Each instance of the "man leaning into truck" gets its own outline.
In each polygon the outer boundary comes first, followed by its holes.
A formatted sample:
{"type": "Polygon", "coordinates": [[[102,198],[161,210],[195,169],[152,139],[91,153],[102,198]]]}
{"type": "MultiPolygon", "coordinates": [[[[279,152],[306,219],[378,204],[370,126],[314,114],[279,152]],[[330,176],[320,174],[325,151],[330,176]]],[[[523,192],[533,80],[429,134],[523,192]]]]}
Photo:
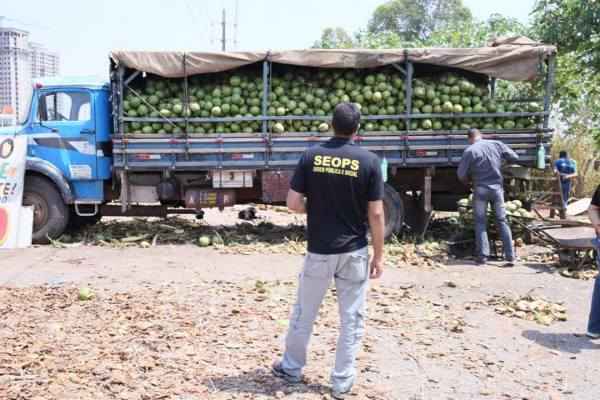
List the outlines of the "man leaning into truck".
{"type": "Polygon", "coordinates": [[[506,262],[505,267],[514,267],[515,257],[511,231],[506,218],[506,211],[504,205],[503,177],[501,172],[502,160],[515,163],[518,159],[518,155],[501,141],[483,140],[480,130],[472,128],[468,132],[468,138],[470,145],[464,152],[457,171],[458,179],[468,185],[470,176],[473,186],[473,209],[475,226],[476,260],[477,265],[485,265],[490,254],[489,243],[486,229],[488,204],[492,204],[496,217],[496,223],[503,245],[504,255],[506,262]]]}
{"type": "Polygon", "coordinates": [[[335,136],[323,145],[312,147],[303,154],[292,179],[287,204],[290,209],[299,213],[307,212],[308,251],[299,279],[297,298],[290,321],[283,358],[272,366],[273,374],[291,383],[302,382],[302,370],[306,363],[307,349],[316,315],[333,278],[335,282],[341,323],[340,335],[337,344],[335,366],[331,374],[332,396],[341,400],[352,388],[356,374],[355,362],[364,331],[368,279],[378,279],[383,273],[384,216],[382,203],[384,188],[378,156],[352,144],[359,126],[360,112],[353,103],[340,103],[334,110],[332,124],[335,136]],[[374,255],[369,267],[367,232],[370,226],[374,255]]]}

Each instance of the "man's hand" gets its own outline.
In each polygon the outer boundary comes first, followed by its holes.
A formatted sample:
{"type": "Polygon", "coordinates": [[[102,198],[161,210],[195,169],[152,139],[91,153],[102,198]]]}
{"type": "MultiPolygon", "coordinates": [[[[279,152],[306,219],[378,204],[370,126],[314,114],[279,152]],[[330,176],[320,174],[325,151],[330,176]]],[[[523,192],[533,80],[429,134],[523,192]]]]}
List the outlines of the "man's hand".
{"type": "Polygon", "coordinates": [[[385,226],[384,209],[382,200],[368,202],[368,217],[374,253],[370,266],[370,278],[375,279],[379,278],[383,272],[384,235],[385,226]]]}
{"type": "Polygon", "coordinates": [[[383,273],[384,263],[383,265],[383,260],[379,258],[373,257],[370,266],[370,279],[377,279],[381,277],[383,273]]]}
{"type": "Polygon", "coordinates": [[[596,231],[597,234],[600,235],[600,207],[595,206],[594,204],[591,204],[588,210],[588,214],[590,221],[592,225],[596,231]]]}
{"type": "Polygon", "coordinates": [[[306,213],[306,203],[304,195],[295,191],[291,189],[289,189],[286,202],[287,207],[292,211],[298,213],[306,213]]]}

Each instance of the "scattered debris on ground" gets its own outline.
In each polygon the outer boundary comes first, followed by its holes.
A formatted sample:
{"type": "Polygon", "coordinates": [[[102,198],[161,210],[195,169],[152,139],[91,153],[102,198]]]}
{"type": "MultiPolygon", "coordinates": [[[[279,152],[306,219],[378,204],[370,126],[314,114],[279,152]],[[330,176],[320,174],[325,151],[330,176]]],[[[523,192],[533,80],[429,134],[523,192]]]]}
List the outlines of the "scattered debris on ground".
{"type": "Polygon", "coordinates": [[[598,269],[594,263],[585,263],[577,268],[567,267],[561,267],[559,255],[552,251],[548,251],[543,253],[530,254],[523,258],[523,262],[535,266],[537,265],[542,266],[550,272],[559,274],[564,277],[574,279],[587,280],[594,279],[598,274],[598,269]]]}
{"type": "MultiPolygon", "coordinates": [[[[302,255],[306,254],[306,240],[305,227],[302,220],[296,220],[285,207],[258,205],[252,208],[258,214],[257,219],[228,225],[211,225],[203,221],[182,217],[171,217],[166,219],[150,218],[128,218],[106,219],[97,224],[73,233],[64,235],[51,243],[56,247],[98,246],[120,248],[133,247],[147,248],[163,245],[173,245],[188,244],[204,247],[212,246],[222,254],[279,254],[302,255]],[[263,215],[280,215],[279,223],[273,223],[263,215]]],[[[409,265],[431,268],[444,268],[452,257],[464,258],[472,254],[472,249],[461,255],[449,255],[450,250],[448,244],[451,237],[456,235],[456,222],[454,217],[434,218],[426,242],[417,244],[411,237],[393,238],[387,242],[385,248],[386,262],[389,267],[401,267],[409,265]]],[[[577,269],[568,269],[560,268],[558,255],[552,250],[523,256],[522,261],[533,266],[537,264],[560,274],[565,277],[577,279],[590,279],[595,277],[597,273],[594,265],[584,265],[577,269]]],[[[529,247],[519,242],[519,253],[526,253],[529,247]]]]}
{"type": "Polygon", "coordinates": [[[67,247],[89,245],[116,247],[146,247],[170,244],[200,244],[199,239],[203,237],[208,237],[211,243],[225,252],[242,250],[252,253],[261,253],[267,246],[270,252],[289,252],[287,247],[291,247],[294,254],[299,251],[294,249],[299,246],[304,246],[305,236],[305,229],[303,225],[276,225],[272,223],[263,221],[255,222],[244,222],[231,226],[211,226],[199,221],[177,217],[167,219],[145,218],[119,219],[103,221],[73,234],[63,235],[59,240],[52,242],[55,247],[67,247]]]}
{"type": "MultiPolygon", "coordinates": [[[[258,249],[266,255],[243,257],[220,257],[218,252],[171,244],[149,251],[128,244],[125,249],[77,248],[58,251],[49,247],[9,254],[9,261],[25,267],[18,280],[9,266],[4,275],[17,286],[48,282],[53,286],[0,289],[0,398],[13,400],[96,399],[249,399],[328,400],[329,372],[333,362],[339,323],[334,288],[328,292],[312,336],[306,384],[289,386],[271,376],[268,365],[281,354],[297,283],[293,277],[298,267],[297,257],[279,257],[283,262],[268,266],[269,246],[258,249]],[[39,272],[34,269],[43,260],[57,269],[41,267],[39,272]],[[226,258],[228,268],[213,268],[226,258]],[[115,273],[106,276],[107,265],[115,273]],[[189,260],[199,254],[203,260],[189,260]],[[141,258],[132,263],[130,255],[141,258]],[[150,260],[150,267],[141,263],[150,260]]],[[[583,332],[588,306],[581,307],[580,288],[589,286],[569,279],[557,280],[543,264],[525,261],[530,253],[543,254],[547,249],[529,246],[518,254],[528,268],[539,268],[540,275],[524,269],[477,268],[454,260],[448,269],[427,271],[417,262],[415,269],[399,262],[402,273],[389,271],[385,279],[371,282],[368,304],[367,330],[358,362],[359,374],[354,399],[453,398],[533,398],[540,393],[556,393],[555,399],[593,398],[594,343],[573,333],[583,332]],[[569,321],[546,328],[527,321],[503,318],[495,308],[511,306],[516,314],[521,297],[512,295],[490,307],[487,301],[493,293],[526,293],[532,286],[547,298],[566,301],[569,321]],[[581,376],[582,368],[592,373],[581,376]]],[[[416,257],[445,257],[443,246],[428,243],[418,246],[406,243],[416,257]]],[[[191,226],[213,241],[214,232],[191,220],[191,226]]],[[[200,237],[190,236],[191,244],[199,246],[200,237]]],[[[400,252],[401,246],[390,242],[389,248],[400,252]]]]}
{"type": "Polygon", "coordinates": [[[417,244],[411,241],[402,241],[396,238],[392,238],[385,246],[385,256],[386,264],[390,266],[402,267],[404,265],[422,266],[436,268],[442,268],[449,260],[447,246],[441,242],[431,241],[420,244],[417,244]]]}
{"type": "MultiPolygon", "coordinates": [[[[331,360],[329,356],[337,338],[338,317],[334,288],[328,292],[314,330],[315,337],[311,346],[312,358],[306,371],[307,383],[290,388],[269,373],[271,361],[281,356],[282,345],[295,292],[295,282],[267,282],[263,281],[236,283],[221,281],[203,282],[186,285],[136,289],[125,294],[92,288],[60,287],[0,288],[0,344],[0,391],[7,400],[59,398],[97,399],[102,398],[132,399],[209,398],[214,399],[284,397],[308,399],[323,399],[326,394],[331,360]],[[297,397],[291,392],[302,393],[302,397],[297,397]],[[87,299],[81,301],[82,291],[87,299]]],[[[373,312],[368,324],[378,329],[397,328],[401,322],[397,311],[385,308],[397,307],[406,301],[412,301],[408,290],[380,289],[373,292],[373,301],[383,305],[373,312]]],[[[360,398],[379,400],[388,399],[377,386],[366,382],[375,378],[377,369],[371,355],[375,339],[369,334],[365,339],[358,364],[361,371],[361,380],[356,386],[356,395],[360,398]]]]}
{"type": "Polygon", "coordinates": [[[522,257],[522,261],[529,263],[534,263],[542,265],[551,266],[555,265],[559,262],[559,258],[555,251],[547,250],[543,252],[537,252],[533,254],[528,254],[524,257],[522,257]]]}
{"type": "Polygon", "coordinates": [[[549,325],[556,321],[567,321],[567,309],[560,303],[554,303],[539,297],[535,297],[528,293],[527,295],[519,297],[497,295],[488,300],[488,304],[495,307],[494,309],[498,314],[507,316],[536,322],[543,325],[549,325]]]}
{"type": "MultiPolygon", "coordinates": [[[[67,234],[51,243],[55,247],[98,246],[122,248],[131,247],[140,247],[144,248],[162,245],[193,244],[202,247],[212,246],[224,254],[279,254],[302,255],[306,254],[306,244],[305,227],[301,225],[277,225],[266,221],[243,222],[228,226],[210,226],[203,222],[177,217],[165,219],[143,218],[121,219],[103,221],[73,234],[67,234]]],[[[442,242],[430,241],[420,244],[409,241],[403,241],[395,238],[385,245],[386,259],[388,266],[400,267],[407,264],[434,268],[442,268],[448,262],[447,247],[442,242]]]]}
{"type": "Polygon", "coordinates": [[[588,280],[596,278],[598,274],[598,269],[594,266],[587,266],[587,268],[575,269],[564,268],[560,268],[559,271],[560,275],[569,278],[585,280],[588,280]]]}

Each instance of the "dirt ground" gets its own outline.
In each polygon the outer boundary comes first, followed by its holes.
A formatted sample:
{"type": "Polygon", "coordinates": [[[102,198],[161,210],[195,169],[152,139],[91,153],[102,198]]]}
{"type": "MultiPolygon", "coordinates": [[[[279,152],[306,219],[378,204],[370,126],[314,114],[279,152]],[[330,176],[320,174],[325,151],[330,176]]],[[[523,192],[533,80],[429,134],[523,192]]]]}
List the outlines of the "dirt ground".
{"type": "MultiPolygon", "coordinates": [[[[46,246],[0,253],[0,399],[323,399],[328,398],[328,377],[334,356],[337,322],[334,290],[328,295],[313,334],[305,384],[287,386],[269,374],[269,364],[280,356],[302,256],[269,251],[269,246],[242,254],[224,254],[220,248],[203,248],[190,244],[157,244],[151,247],[71,246],[46,246]],[[89,286],[96,296],[87,302],[78,300],[79,287],[89,286]]],[[[477,267],[466,261],[450,260],[444,263],[399,262],[389,266],[381,280],[371,282],[368,328],[358,362],[359,374],[353,398],[361,399],[600,399],[598,355],[600,344],[583,337],[593,281],[564,278],[547,265],[527,261],[511,270],[495,266],[477,267]],[[529,294],[566,306],[567,320],[544,324],[499,314],[490,300],[495,296],[521,297],[529,294]]],[[[211,224],[235,223],[235,211],[224,214],[211,212],[206,217],[211,224]]],[[[265,219],[278,223],[294,222],[290,216],[274,213],[265,219]]]]}

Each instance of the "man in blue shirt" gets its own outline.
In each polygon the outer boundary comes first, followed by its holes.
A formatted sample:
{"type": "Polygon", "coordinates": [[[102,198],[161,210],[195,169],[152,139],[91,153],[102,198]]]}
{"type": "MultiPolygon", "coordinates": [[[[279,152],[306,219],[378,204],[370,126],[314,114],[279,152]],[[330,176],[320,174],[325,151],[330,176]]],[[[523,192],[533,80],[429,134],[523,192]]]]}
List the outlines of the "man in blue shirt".
{"type": "Polygon", "coordinates": [[[488,204],[491,203],[495,212],[497,225],[503,245],[504,255],[507,262],[506,267],[514,267],[515,257],[511,231],[506,218],[506,211],[504,205],[503,177],[501,171],[502,162],[507,161],[513,163],[518,161],[518,155],[502,142],[491,140],[484,140],[479,130],[471,128],[468,132],[468,138],[470,145],[464,152],[457,171],[457,175],[461,182],[468,184],[470,178],[473,185],[473,207],[476,238],[477,265],[485,265],[490,251],[486,227],[487,223],[487,212],[488,204]]]}
{"type": "Polygon", "coordinates": [[[576,172],[577,168],[575,160],[569,159],[567,152],[563,150],[559,154],[559,159],[555,161],[554,166],[554,170],[555,174],[559,175],[560,182],[562,194],[563,208],[566,209],[572,185],[572,179],[577,176],[576,172]]]}

